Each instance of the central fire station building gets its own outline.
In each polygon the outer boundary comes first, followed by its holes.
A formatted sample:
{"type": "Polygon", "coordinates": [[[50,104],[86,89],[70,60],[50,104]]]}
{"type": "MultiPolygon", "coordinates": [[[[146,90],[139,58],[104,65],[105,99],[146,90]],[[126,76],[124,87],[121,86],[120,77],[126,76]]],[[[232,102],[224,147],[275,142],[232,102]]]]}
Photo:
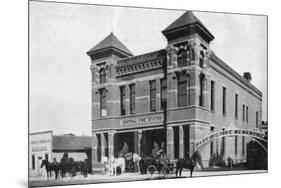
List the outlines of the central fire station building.
{"type": "MultiPolygon", "coordinates": [[[[195,143],[212,132],[226,129],[230,126],[247,129],[254,128],[260,128],[262,113],[262,93],[251,82],[251,75],[248,71],[241,76],[217,56],[210,48],[210,43],[215,37],[191,11],[187,11],[170,25],[161,32],[167,39],[167,45],[162,49],[136,56],[112,33],[86,53],[91,57],[92,87],[92,164],[93,170],[99,170],[102,156],[116,156],[126,142],[130,152],[134,152],[144,156],[150,156],[153,148],[153,143],[157,142],[160,147],[163,141],[166,145],[167,156],[171,160],[189,156],[195,151],[195,143]]],[[[206,145],[200,149],[204,164],[208,165],[209,158],[215,153],[222,152],[225,158],[231,157],[238,162],[246,159],[246,151],[247,137],[234,137],[221,138],[206,145]]]]}

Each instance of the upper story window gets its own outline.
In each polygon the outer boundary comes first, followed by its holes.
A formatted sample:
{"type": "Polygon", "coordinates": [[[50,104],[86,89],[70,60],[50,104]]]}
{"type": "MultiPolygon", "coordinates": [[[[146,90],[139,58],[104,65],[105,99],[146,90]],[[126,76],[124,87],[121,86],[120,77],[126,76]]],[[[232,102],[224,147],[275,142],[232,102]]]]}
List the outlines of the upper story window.
{"type": "Polygon", "coordinates": [[[245,104],[243,104],[242,107],[242,120],[244,123],[245,119],[245,104]]]}
{"type": "Polygon", "coordinates": [[[126,101],[125,103],[126,99],[125,101],[126,97],[126,92],[125,88],[126,90],[125,86],[121,86],[120,89],[120,111],[121,113],[119,114],[124,115],[126,115],[126,101]]]}
{"type": "Polygon", "coordinates": [[[223,99],[222,104],[222,111],[223,115],[226,115],[226,87],[223,87],[223,97],[222,101],[223,99]]]}
{"type": "Polygon", "coordinates": [[[258,120],[259,121],[258,115],[258,111],[256,111],[256,128],[258,128],[258,122],[259,124],[258,120]]]}
{"type": "Polygon", "coordinates": [[[106,90],[107,89],[103,88],[99,90],[100,94],[100,111],[101,117],[108,115],[107,114],[106,105],[106,90]]]}
{"type": "Polygon", "coordinates": [[[150,80],[150,111],[156,111],[156,80],[152,80],[151,82],[150,80]]]}
{"type": "Polygon", "coordinates": [[[248,106],[246,106],[246,123],[248,123],[248,106]]]}
{"type": "Polygon", "coordinates": [[[205,85],[205,76],[206,75],[202,74],[200,76],[200,84],[199,82],[200,86],[199,101],[199,106],[200,106],[204,107],[205,99],[204,95],[205,85]]]}
{"type": "Polygon", "coordinates": [[[212,79],[211,81],[211,93],[210,108],[213,112],[215,108],[215,83],[212,79]]]}
{"type": "Polygon", "coordinates": [[[178,105],[179,107],[186,106],[187,104],[187,77],[186,73],[182,72],[178,77],[178,86],[177,90],[178,88],[177,94],[178,92],[178,105]]]}
{"type": "Polygon", "coordinates": [[[187,65],[187,54],[186,50],[182,49],[178,52],[178,67],[188,66],[187,65]]]}
{"type": "Polygon", "coordinates": [[[195,59],[195,50],[192,48],[190,48],[190,58],[193,62],[195,59]]]}
{"type": "Polygon", "coordinates": [[[202,69],[203,68],[204,58],[205,56],[203,51],[200,51],[199,65],[202,69]]]}
{"type": "Polygon", "coordinates": [[[104,68],[102,68],[99,73],[100,83],[101,84],[106,82],[106,69],[104,68]]]}
{"type": "Polygon", "coordinates": [[[131,84],[129,87],[130,91],[130,112],[131,114],[135,114],[135,84],[131,84]]]}
{"type": "Polygon", "coordinates": [[[161,79],[160,83],[161,85],[161,110],[162,110],[166,107],[167,103],[167,98],[166,94],[167,88],[167,80],[165,79],[161,79]]]}
{"type": "Polygon", "coordinates": [[[235,94],[235,118],[238,119],[238,94],[235,94]]]}

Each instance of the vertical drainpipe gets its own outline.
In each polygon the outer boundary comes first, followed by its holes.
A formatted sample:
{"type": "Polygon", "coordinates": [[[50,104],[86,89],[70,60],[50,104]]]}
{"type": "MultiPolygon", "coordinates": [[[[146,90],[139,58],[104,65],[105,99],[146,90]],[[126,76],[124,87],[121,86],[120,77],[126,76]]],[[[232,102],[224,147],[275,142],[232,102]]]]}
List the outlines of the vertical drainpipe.
{"type": "MultiPolygon", "coordinates": [[[[165,136],[165,144],[164,149],[167,156],[167,104],[168,100],[167,93],[167,89],[166,91],[166,102],[164,106],[163,107],[163,121],[165,136]]],[[[164,51],[165,53],[163,63],[163,67],[164,79],[166,79],[166,82],[168,86],[167,73],[167,53],[168,52],[164,51]]],[[[161,86],[160,89],[161,91],[161,86]]]]}

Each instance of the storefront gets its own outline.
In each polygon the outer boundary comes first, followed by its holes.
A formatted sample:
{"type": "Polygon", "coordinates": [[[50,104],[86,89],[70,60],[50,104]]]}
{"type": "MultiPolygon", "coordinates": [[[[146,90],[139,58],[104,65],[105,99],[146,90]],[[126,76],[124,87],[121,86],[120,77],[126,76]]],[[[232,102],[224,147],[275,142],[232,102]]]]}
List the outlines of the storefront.
{"type": "Polygon", "coordinates": [[[47,160],[51,162],[53,157],[52,158],[53,135],[52,131],[45,131],[47,132],[43,132],[31,133],[29,136],[29,170],[30,176],[44,176],[46,175],[46,171],[42,168],[41,169],[42,160],[47,160]]]}

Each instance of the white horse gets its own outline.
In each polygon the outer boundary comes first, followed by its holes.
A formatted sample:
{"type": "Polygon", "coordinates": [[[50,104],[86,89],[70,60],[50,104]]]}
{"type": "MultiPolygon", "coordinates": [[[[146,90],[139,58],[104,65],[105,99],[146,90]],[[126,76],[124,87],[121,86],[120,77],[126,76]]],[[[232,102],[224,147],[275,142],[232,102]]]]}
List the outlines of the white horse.
{"type": "Polygon", "coordinates": [[[109,167],[108,166],[108,157],[104,156],[102,156],[101,159],[101,164],[105,165],[104,166],[105,173],[106,172],[107,172],[109,167]]]}
{"type": "Polygon", "coordinates": [[[121,174],[125,172],[125,159],[121,157],[119,158],[115,158],[112,156],[111,156],[108,161],[108,164],[109,174],[113,176],[116,175],[117,175],[117,167],[120,167],[121,169],[121,174]]]}

